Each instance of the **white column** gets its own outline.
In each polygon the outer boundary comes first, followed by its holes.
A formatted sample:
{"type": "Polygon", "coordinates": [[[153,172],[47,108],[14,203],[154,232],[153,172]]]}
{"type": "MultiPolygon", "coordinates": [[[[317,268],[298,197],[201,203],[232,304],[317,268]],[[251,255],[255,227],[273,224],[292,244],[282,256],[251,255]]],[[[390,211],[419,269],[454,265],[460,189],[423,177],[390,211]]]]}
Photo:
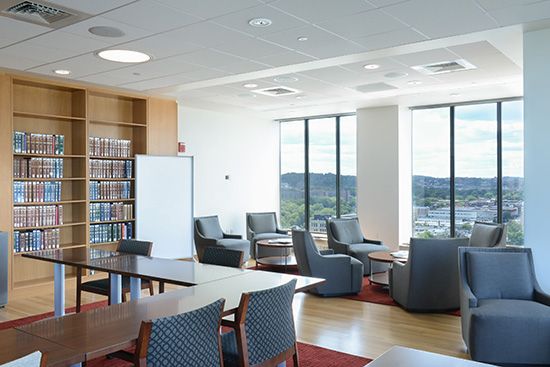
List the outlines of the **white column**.
{"type": "Polygon", "coordinates": [[[118,274],[110,274],[110,292],[111,304],[117,304],[122,303],[122,276],[118,274]]]}
{"type": "Polygon", "coordinates": [[[54,313],[55,317],[60,317],[65,315],[65,264],[54,263],[54,313]]]}
{"type": "Polygon", "coordinates": [[[130,279],[130,289],[131,299],[134,300],[139,299],[141,296],[141,279],[132,277],[130,279]]]}

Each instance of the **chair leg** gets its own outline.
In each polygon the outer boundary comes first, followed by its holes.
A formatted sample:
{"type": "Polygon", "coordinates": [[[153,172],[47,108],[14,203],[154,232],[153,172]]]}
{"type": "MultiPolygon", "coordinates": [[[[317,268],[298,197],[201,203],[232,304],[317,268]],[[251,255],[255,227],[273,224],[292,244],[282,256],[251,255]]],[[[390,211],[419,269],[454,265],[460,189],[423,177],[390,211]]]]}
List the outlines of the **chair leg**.
{"type": "Polygon", "coordinates": [[[123,289],[122,294],[122,302],[125,303],[126,301],[126,293],[123,289]]]}
{"type": "Polygon", "coordinates": [[[295,352],[293,356],[293,359],[294,367],[299,367],[299,363],[298,350],[298,346],[296,342],[295,344],[295,352]]]}
{"type": "Polygon", "coordinates": [[[81,311],[81,297],[82,289],[81,291],[82,281],[82,268],[77,266],[76,271],[77,269],[76,280],[76,313],[80,313],[81,311]]]}
{"type": "Polygon", "coordinates": [[[159,294],[161,294],[165,292],[165,283],[161,281],[160,283],[159,281],[159,294]]]}
{"type": "Polygon", "coordinates": [[[153,282],[151,281],[149,281],[149,290],[150,296],[153,296],[154,294],[154,289],[153,282]]]}

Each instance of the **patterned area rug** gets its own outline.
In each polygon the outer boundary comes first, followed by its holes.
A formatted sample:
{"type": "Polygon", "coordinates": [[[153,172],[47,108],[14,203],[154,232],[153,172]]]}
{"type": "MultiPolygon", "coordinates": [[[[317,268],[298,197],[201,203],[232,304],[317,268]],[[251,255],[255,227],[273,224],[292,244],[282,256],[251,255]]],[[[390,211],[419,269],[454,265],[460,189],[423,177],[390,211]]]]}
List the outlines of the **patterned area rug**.
{"type": "MultiPolygon", "coordinates": [[[[372,361],[366,358],[343,353],[304,343],[298,343],[299,358],[301,367],[338,367],[342,366],[351,367],[360,367],[372,361]]],[[[46,313],[0,323],[0,330],[21,326],[30,323],[47,318],[53,317],[53,312],[46,313]]],[[[133,364],[114,359],[98,358],[87,363],[87,367],[129,367],[133,364]]],[[[81,306],[83,311],[107,306],[107,301],[102,301],[81,306]]],[[[290,359],[287,363],[287,367],[293,367],[293,363],[290,359]]],[[[74,307],[66,309],[67,313],[75,311],[74,307]]]]}

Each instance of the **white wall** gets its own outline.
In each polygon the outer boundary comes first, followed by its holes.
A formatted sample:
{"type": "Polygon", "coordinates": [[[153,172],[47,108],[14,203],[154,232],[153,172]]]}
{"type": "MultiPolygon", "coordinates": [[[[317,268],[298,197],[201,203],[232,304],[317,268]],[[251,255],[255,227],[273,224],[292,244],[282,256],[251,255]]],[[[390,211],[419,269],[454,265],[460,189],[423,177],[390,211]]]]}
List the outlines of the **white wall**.
{"type": "Polygon", "coordinates": [[[548,264],[550,260],[550,237],[548,233],[548,227],[550,204],[550,150],[549,146],[550,138],[549,104],[550,100],[550,29],[524,33],[524,140],[525,195],[525,245],[532,248],[534,256],[538,280],[546,291],[550,291],[550,268],[548,264]]]}
{"type": "Polygon", "coordinates": [[[401,242],[408,242],[411,230],[411,198],[410,143],[410,112],[397,106],[357,109],[357,118],[358,160],[357,167],[357,196],[358,216],[366,236],[370,238],[382,240],[390,248],[396,249],[401,242]]]}
{"type": "Polygon", "coordinates": [[[185,107],[184,100],[180,105],[178,113],[178,140],[186,143],[186,154],[195,156],[195,216],[210,215],[218,215],[224,231],[246,236],[245,213],[249,211],[278,211],[279,203],[279,133],[278,124],[272,120],[253,115],[221,113],[185,107]],[[229,175],[230,179],[226,180],[224,175],[229,175]]]}

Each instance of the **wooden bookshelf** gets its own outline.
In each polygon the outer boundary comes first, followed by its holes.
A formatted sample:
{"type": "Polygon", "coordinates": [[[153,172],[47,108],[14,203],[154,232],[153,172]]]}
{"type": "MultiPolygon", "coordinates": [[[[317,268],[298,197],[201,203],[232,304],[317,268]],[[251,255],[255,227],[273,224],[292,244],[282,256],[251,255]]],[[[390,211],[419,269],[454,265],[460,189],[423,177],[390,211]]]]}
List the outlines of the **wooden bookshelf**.
{"type": "MultiPolygon", "coordinates": [[[[53,266],[20,257],[24,252],[13,252],[13,233],[37,230],[59,229],[59,248],[83,248],[90,247],[114,250],[118,242],[90,243],[90,225],[132,223],[134,236],[136,231],[134,219],[90,222],[90,204],[101,203],[116,203],[135,204],[134,174],[129,178],[92,178],[90,174],[90,160],[131,161],[134,167],[136,154],[177,154],[177,102],[123,91],[104,89],[77,83],[69,83],[37,78],[23,74],[9,74],[0,71],[0,157],[0,230],[10,232],[9,274],[10,290],[46,283],[53,280],[53,266]],[[13,132],[24,132],[30,134],[64,135],[64,154],[15,153],[13,149],[13,132]],[[48,205],[63,206],[63,224],[50,226],[14,227],[13,208],[42,207],[48,205]],[[13,186],[14,181],[27,182],[61,182],[61,199],[55,202],[24,202],[14,203],[13,186]],[[61,178],[14,178],[14,158],[21,159],[48,158],[63,159],[63,174],[61,178]],[[130,140],[131,157],[102,156],[91,155],[89,149],[89,137],[130,140]],[[115,184],[122,181],[130,182],[130,199],[106,199],[90,200],[90,181],[111,182],[115,184]],[[150,124],[154,125],[154,142],[149,141],[150,124]]],[[[66,268],[68,277],[74,276],[74,269],[66,268]]]]}

